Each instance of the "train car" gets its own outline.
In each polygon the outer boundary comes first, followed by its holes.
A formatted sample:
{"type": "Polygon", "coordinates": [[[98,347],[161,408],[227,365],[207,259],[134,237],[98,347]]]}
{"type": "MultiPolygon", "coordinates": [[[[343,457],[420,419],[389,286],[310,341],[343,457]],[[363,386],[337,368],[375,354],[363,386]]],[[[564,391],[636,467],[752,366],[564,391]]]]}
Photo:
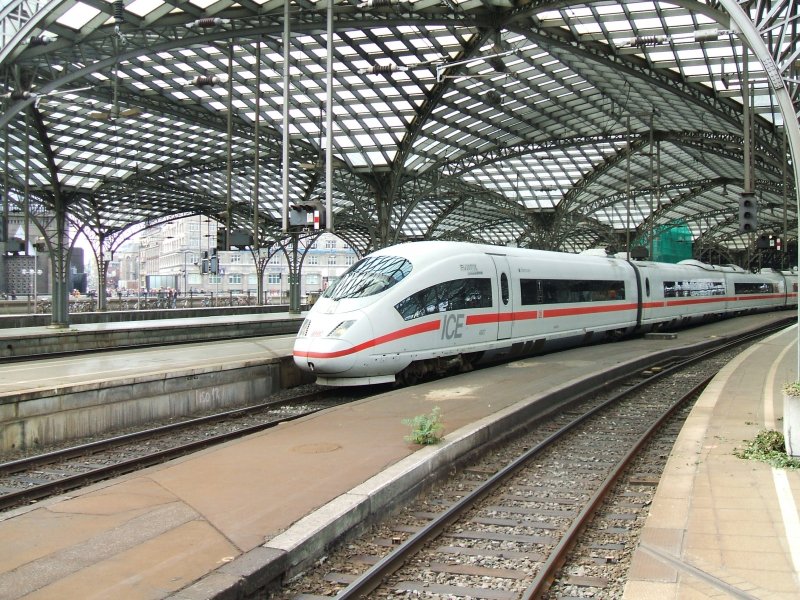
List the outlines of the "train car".
{"type": "Polygon", "coordinates": [[[660,328],[685,326],[697,321],[751,312],[757,310],[772,310],[785,307],[788,301],[794,302],[787,293],[787,275],[768,269],[756,274],[751,273],[733,265],[713,266],[693,260],[686,260],[675,264],[644,262],[632,263],[643,279],[642,304],[643,314],[640,327],[657,324],[660,328]]]}
{"type": "Polygon", "coordinates": [[[570,345],[616,339],[630,334],[756,310],[772,310],[785,307],[789,297],[796,303],[796,294],[788,294],[787,275],[772,271],[756,275],[735,267],[714,267],[694,261],[672,264],[638,261],[597,253],[572,254],[454,242],[415,242],[382,249],[360,260],[318,299],[301,327],[294,345],[294,361],[301,369],[312,372],[322,385],[363,385],[398,381],[411,383],[432,372],[464,371],[479,363],[513,355],[528,355],[570,345]]]}

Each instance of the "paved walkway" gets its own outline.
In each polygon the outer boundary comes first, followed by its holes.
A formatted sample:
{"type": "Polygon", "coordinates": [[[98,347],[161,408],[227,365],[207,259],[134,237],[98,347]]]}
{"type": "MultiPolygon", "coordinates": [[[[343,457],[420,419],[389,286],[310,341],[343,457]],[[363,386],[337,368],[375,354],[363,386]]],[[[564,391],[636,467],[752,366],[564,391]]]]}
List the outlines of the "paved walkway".
{"type": "Polygon", "coordinates": [[[683,428],[660,483],[629,576],[624,598],[631,600],[675,600],[715,598],[772,599],[800,599],[800,470],[773,469],[765,463],[737,458],[733,451],[743,447],[765,428],[783,431],[781,386],[796,378],[798,332],[796,326],[750,348],[731,362],[706,389],[683,428]]]}

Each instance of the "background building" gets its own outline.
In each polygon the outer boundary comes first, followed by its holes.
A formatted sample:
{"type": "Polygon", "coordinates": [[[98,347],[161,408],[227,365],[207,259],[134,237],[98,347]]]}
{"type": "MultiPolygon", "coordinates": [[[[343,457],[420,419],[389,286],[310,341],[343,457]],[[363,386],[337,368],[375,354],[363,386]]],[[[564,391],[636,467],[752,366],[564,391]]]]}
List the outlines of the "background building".
{"type": "MultiPolygon", "coordinates": [[[[47,296],[51,294],[52,281],[50,257],[43,235],[31,220],[26,220],[22,213],[9,212],[7,222],[0,216],[0,228],[4,228],[4,238],[0,234],[0,240],[6,240],[0,253],[0,292],[10,297],[47,296]]],[[[69,258],[69,289],[85,293],[87,289],[87,276],[84,265],[84,252],[82,248],[74,247],[69,258]]],[[[48,215],[40,215],[41,220],[52,223],[48,215]]],[[[55,234],[54,230],[49,230],[45,232],[51,239],[55,234]]]]}
{"type": "MultiPolygon", "coordinates": [[[[147,230],[136,239],[125,242],[110,258],[106,275],[106,294],[113,296],[127,296],[147,292],[176,291],[180,294],[201,293],[248,295],[255,296],[258,290],[257,271],[250,250],[218,251],[219,270],[217,274],[209,273],[207,260],[215,249],[218,222],[196,215],[147,230]]],[[[15,251],[0,253],[0,292],[18,297],[46,296],[51,293],[50,254],[35,242],[43,236],[29,222],[29,235],[25,235],[22,216],[11,214],[7,224],[7,240],[18,240],[15,251]]],[[[301,272],[301,298],[323,291],[357,260],[356,251],[335,235],[325,232],[309,247],[301,272]]],[[[278,251],[267,263],[264,275],[264,301],[272,303],[288,302],[288,263],[284,252],[278,251]]],[[[93,294],[98,293],[98,267],[92,257],[85,257],[84,249],[76,245],[70,258],[70,290],[93,294]]]]}
{"type": "MultiPolygon", "coordinates": [[[[118,274],[114,290],[154,292],[172,290],[181,293],[200,293],[256,295],[258,290],[257,271],[250,250],[218,251],[219,270],[217,274],[209,273],[204,264],[215,248],[218,223],[212,219],[197,216],[174,221],[143,233],[138,240],[138,247],[120,248],[109,268],[109,283],[112,271],[118,274]],[[132,283],[133,276],[138,278],[136,284],[132,283]]],[[[326,232],[322,234],[308,250],[301,272],[301,297],[322,292],[357,260],[355,251],[337,236],[326,232]]],[[[273,303],[288,302],[288,264],[285,254],[280,251],[269,260],[264,273],[264,287],[265,301],[273,303]]]]}

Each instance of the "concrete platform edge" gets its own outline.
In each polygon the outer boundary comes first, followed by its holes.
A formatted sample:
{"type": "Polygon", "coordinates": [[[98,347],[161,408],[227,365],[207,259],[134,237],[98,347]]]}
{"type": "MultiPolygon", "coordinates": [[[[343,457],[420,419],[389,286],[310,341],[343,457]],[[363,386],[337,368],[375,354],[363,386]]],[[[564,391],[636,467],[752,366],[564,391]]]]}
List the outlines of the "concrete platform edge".
{"type": "Polygon", "coordinates": [[[241,398],[264,398],[280,389],[289,388],[313,380],[296,369],[291,357],[282,356],[181,369],[169,373],[157,372],[34,391],[15,395],[0,396],[0,449],[21,448],[53,443],[84,436],[105,434],[104,426],[114,422],[113,415],[124,414],[128,424],[144,422],[157,416],[167,418],[192,414],[199,410],[217,409],[222,410],[239,402],[241,398]]]}
{"type": "Polygon", "coordinates": [[[264,366],[287,361],[286,357],[266,357],[261,360],[246,360],[234,362],[227,362],[214,365],[206,365],[178,370],[170,373],[155,369],[152,371],[131,376],[112,379],[105,379],[57,387],[45,387],[20,393],[0,393],[0,403],[17,402],[22,402],[54,395],[62,395],[76,393],[92,392],[109,388],[122,388],[143,385],[155,382],[159,382],[169,379],[190,378],[212,374],[264,366]]]}
{"type": "Polygon", "coordinates": [[[194,343],[219,341],[231,339],[296,334],[302,324],[303,316],[291,316],[279,319],[231,320],[227,322],[216,322],[209,320],[201,327],[192,327],[164,320],[151,327],[145,327],[146,323],[134,322],[126,327],[124,323],[110,325],[105,328],[84,329],[76,327],[57,329],[26,331],[0,330],[0,340],[4,341],[0,349],[0,363],[5,359],[31,358],[54,353],[64,353],[114,349],[121,349],[126,347],[159,346],[180,343],[194,343]]]}
{"type": "MultiPolygon", "coordinates": [[[[788,330],[783,330],[764,339],[741,353],[725,366],[706,388],[689,415],[672,450],[639,542],[635,547],[623,598],[634,600],[654,598],[664,599],[729,597],[744,600],[763,598],[797,598],[796,590],[780,589],[780,584],[792,579],[797,584],[797,569],[782,567],[776,559],[782,552],[755,544],[748,546],[747,541],[757,539],[745,527],[748,520],[734,514],[739,505],[759,517],[759,534],[774,540],[784,535],[780,512],[771,515],[768,506],[776,492],[762,475],[776,469],[763,463],[742,461],[734,465],[748,474],[744,477],[725,462],[724,456],[733,456],[733,450],[752,438],[741,435],[742,431],[730,427],[738,421],[754,432],[771,427],[759,420],[766,415],[759,408],[775,391],[770,378],[778,372],[769,370],[771,364],[761,365],[762,373],[753,369],[759,356],[773,356],[765,347],[774,345],[788,330]],[[731,496],[725,480],[742,482],[743,494],[731,496]],[[746,554],[749,547],[757,548],[744,562],[736,561],[737,553],[746,554]],[[750,401],[730,400],[735,393],[750,396],[750,401]],[[765,572],[765,563],[769,570],[763,579],[753,578],[753,573],[765,572]],[[735,413],[729,409],[731,405],[744,408],[735,413]],[[778,536],[763,534],[778,530],[778,536]],[[742,384],[746,379],[752,390],[742,384]]],[[[793,476],[793,471],[780,470],[793,476]]]]}

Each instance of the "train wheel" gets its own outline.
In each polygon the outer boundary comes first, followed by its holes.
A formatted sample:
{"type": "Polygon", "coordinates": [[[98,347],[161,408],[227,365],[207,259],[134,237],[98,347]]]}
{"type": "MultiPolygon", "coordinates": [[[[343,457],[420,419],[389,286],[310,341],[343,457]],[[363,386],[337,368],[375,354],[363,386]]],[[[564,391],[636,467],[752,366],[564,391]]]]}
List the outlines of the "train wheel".
{"type": "Polygon", "coordinates": [[[468,372],[473,370],[483,354],[482,352],[473,352],[473,353],[462,354],[462,372],[468,372]]]}
{"type": "Polygon", "coordinates": [[[605,336],[607,341],[612,342],[616,342],[620,341],[625,338],[625,330],[619,329],[614,330],[610,330],[606,331],[605,336]]]}
{"type": "Polygon", "coordinates": [[[415,385],[421,381],[427,370],[422,362],[414,362],[396,375],[397,382],[402,386],[410,386],[415,385]]]}

